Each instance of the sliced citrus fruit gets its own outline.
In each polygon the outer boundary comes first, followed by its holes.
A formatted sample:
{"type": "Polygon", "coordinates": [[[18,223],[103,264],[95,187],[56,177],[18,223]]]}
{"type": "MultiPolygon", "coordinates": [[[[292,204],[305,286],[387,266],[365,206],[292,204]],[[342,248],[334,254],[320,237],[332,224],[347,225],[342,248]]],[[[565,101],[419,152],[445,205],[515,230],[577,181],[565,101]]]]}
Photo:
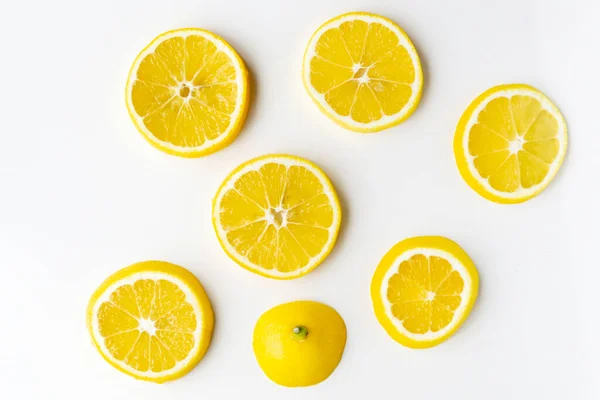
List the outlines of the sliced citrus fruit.
{"type": "Polygon", "coordinates": [[[416,108],[420,99],[423,83],[423,76],[418,54],[408,36],[397,24],[382,16],[361,12],[354,12],[341,15],[326,22],[312,35],[305,52],[302,69],[304,85],[310,96],[324,114],[345,128],[359,132],[375,132],[398,124],[410,116],[416,108]]]}
{"type": "Polygon", "coordinates": [[[243,267],[258,274],[275,279],[291,279],[305,275],[319,265],[331,251],[337,238],[341,219],[341,208],[334,188],[324,172],[308,160],[288,155],[267,155],[248,161],[237,168],[224,180],[213,201],[213,223],[219,242],[230,258],[243,267]]]}
{"type": "Polygon", "coordinates": [[[223,39],[203,29],[187,28],[162,33],[140,52],[130,70],[126,88],[126,102],[129,113],[135,125],[145,138],[155,147],[170,154],[186,157],[198,157],[212,153],[230,144],[240,131],[248,111],[248,72],[241,58],[223,39]]]}
{"type": "Polygon", "coordinates": [[[463,114],[458,124],[454,139],[454,153],[459,171],[468,185],[484,198],[500,203],[519,203],[534,197],[547,187],[560,168],[567,149],[567,129],[565,120],[558,109],[544,94],[529,86],[521,84],[495,86],[483,93],[474,100],[463,114]]]}
{"type": "Polygon", "coordinates": [[[454,242],[446,238],[430,236],[432,237],[417,237],[404,240],[395,245],[381,260],[374,274],[371,285],[371,295],[375,314],[379,322],[393,339],[407,347],[416,348],[427,348],[435,346],[449,338],[460,326],[470,313],[478,294],[479,279],[476,268],[466,253],[454,242]]]}
{"type": "Polygon", "coordinates": [[[160,383],[179,378],[187,373],[202,359],[210,344],[214,323],[213,312],[208,298],[200,282],[186,269],[166,262],[148,261],[132,265],[117,272],[104,281],[91,297],[87,312],[87,325],[95,346],[106,361],[119,370],[138,379],[160,383]]]}

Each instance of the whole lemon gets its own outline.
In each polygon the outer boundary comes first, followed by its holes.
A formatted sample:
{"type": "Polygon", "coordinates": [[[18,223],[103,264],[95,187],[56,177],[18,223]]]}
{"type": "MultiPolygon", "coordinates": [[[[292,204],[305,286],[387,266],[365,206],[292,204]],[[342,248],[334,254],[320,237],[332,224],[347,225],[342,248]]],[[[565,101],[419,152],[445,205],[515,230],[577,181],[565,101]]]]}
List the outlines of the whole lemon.
{"type": "Polygon", "coordinates": [[[310,386],[322,382],[334,371],[341,359],[345,346],[347,333],[345,324],[341,316],[332,308],[322,303],[311,301],[296,301],[279,305],[265,312],[258,320],[254,330],[253,343],[254,353],[260,367],[271,380],[278,384],[289,387],[310,386]]]}

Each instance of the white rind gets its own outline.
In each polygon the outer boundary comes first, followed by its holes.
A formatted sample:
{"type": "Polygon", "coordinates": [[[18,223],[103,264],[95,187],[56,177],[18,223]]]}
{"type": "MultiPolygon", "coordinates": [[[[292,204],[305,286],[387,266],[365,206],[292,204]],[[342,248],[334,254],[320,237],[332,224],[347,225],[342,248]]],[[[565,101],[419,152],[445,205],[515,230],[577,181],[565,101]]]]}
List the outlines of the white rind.
{"type": "Polygon", "coordinates": [[[331,184],[322,172],[309,163],[304,162],[300,159],[280,156],[265,158],[260,158],[255,161],[250,163],[229,177],[220,189],[215,197],[213,211],[213,219],[219,240],[226,249],[227,253],[238,262],[260,274],[268,273],[269,276],[284,278],[292,278],[303,274],[307,271],[312,269],[319,260],[323,258],[326,253],[333,245],[336,239],[336,230],[339,228],[341,216],[339,211],[335,205],[337,204],[336,197],[334,190],[331,184]],[[227,236],[227,231],[221,226],[220,219],[220,210],[219,206],[224,196],[229,190],[234,188],[234,184],[241,176],[250,171],[258,170],[264,165],[272,163],[284,165],[288,168],[292,166],[301,166],[307,169],[317,177],[323,186],[324,192],[329,199],[332,206],[333,214],[333,218],[331,226],[327,229],[329,233],[328,239],[320,253],[310,259],[309,263],[304,267],[291,272],[283,272],[275,270],[270,270],[255,264],[246,257],[239,254],[235,248],[228,243],[227,236]]]}
{"type": "Polygon", "coordinates": [[[483,186],[485,190],[501,198],[513,199],[517,199],[529,196],[539,191],[548,185],[558,171],[562,160],[566,152],[567,134],[563,118],[560,112],[545,95],[540,92],[531,89],[521,88],[498,91],[485,98],[473,111],[465,127],[462,146],[467,165],[472,176],[483,186]],[[550,112],[557,121],[559,129],[556,137],[560,145],[559,151],[553,163],[551,164],[547,174],[542,182],[529,188],[525,188],[521,187],[514,192],[504,192],[496,190],[490,185],[488,180],[481,177],[474,164],[475,157],[468,152],[469,135],[472,128],[476,123],[479,115],[489,102],[497,98],[503,97],[510,98],[516,95],[532,97],[539,101],[542,107],[541,109],[550,112]]]}
{"type": "Polygon", "coordinates": [[[422,71],[419,62],[419,57],[414,47],[407,38],[405,34],[387,20],[374,16],[370,16],[358,14],[349,14],[324,25],[317,30],[312,37],[308,45],[303,61],[303,78],[307,88],[313,98],[331,115],[336,117],[334,118],[358,129],[372,129],[382,127],[394,122],[404,117],[409,111],[413,109],[415,104],[418,100],[420,89],[423,80],[422,71]],[[368,123],[362,123],[354,120],[349,116],[343,116],[338,114],[325,100],[325,95],[318,92],[313,88],[310,78],[310,63],[312,59],[316,54],[315,50],[317,42],[323,34],[328,30],[339,27],[343,22],[359,20],[369,23],[378,23],[385,26],[397,35],[399,42],[407,51],[410,55],[415,73],[415,78],[411,86],[412,91],[410,99],[400,112],[389,116],[384,114],[381,119],[368,123]]]}
{"type": "Polygon", "coordinates": [[[240,62],[236,53],[221,40],[216,40],[217,38],[209,33],[199,29],[187,29],[185,30],[179,30],[167,33],[154,40],[143,52],[138,55],[130,71],[127,83],[126,98],[132,118],[134,118],[138,127],[143,130],[147,138],[158,146],[182,153],[192,153],[205,150],[215,146],[227,139],[231,130],[240,117],[243,109],[242,105],[244,101],[244,67],[240,62]],[[157,46],[165,41],[177,37],[186,38],[189,36],[200,36],[210,41],[216,46],[218,51],[225,53],[231,61],[236,70],[236,77],[235,82],[237,86],[236,99],[236,108],[230,116],[230,123],[227,129],[216,138],[212,140],[205,136],[205,141],[201,146],[193,147],[184,147],[176,146],[170,143],[159,140],[146,127],[143,121],[143,117],[137,114],[131,97],[133,86],[136,80],[137,72],[140,64],[146,56],[154,52],[157,46]]]}
{"type": "Polygon", "coordinates": [[[170,375],[187,366],[194,357],[196,357],[199,351],[201,342],[201,334],[203,327],[202,309],[197,299],[187,284],[175,276],[158,272],[139,272],[128,276],[110,285],[98,298],[92,309],[91,328],[94,339],[103,354],[113,362],[123,369],[134,375],[150,378],[161,378],[170,375]],[[194,309],[197,321],[197,327],[195,332],[193,332],[194,340],[194,346],[191,350],[186,358],[177,362],[173,368],[157,373],[150,370],[146,371],[140,371],[131,367],[124,362],[113,357],[104,344],[104,339],[100,333],[97,318],[98,310],[102,303],[109,302],[110,295],[119,287],[127,284],[132,285],[137,281],[142,279],[165,280],[175,284],[184,292],[187,301],[194,309]]]}
{"type": "Polygon", "coordinates": [[[432,341],[445,336],[455,328],[464,314],[473,290],[473,282],[466,268],[458,259],[448,252],[439,249],[431,248],[414,248],[400,254],[390,265],[384,276],[380,290],[380,294],[385,313],[387,317],[398,331],[404,336],[416,341],[432,341]],[[465,283],[461,295],[461,302],[458,308],[454,311],[454,315],[452,321],[448,325],[437,332],[430,331],[424,334],[418,334],[410,332],[403,326],[401,321],[392,314],[392,303],[388,302],[387,295],[388,283],[391,277],[397,272],[401,263],[420,253],[428,258],[432,256],[436,256],[447,260],[455,271],[459,273],[465,283]]]}

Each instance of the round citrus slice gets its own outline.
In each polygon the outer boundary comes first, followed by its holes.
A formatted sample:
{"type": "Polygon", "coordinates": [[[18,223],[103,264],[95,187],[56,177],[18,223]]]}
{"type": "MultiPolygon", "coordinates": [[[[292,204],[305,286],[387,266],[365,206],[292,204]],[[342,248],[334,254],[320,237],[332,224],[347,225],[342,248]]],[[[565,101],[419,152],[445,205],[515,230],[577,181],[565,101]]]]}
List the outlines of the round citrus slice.
{"type": "Polygon", "coordinates": [[[305,275],[319,265],[331,251],[337,238],[341,219],[341,208],[334,188],[324,172],[308,160],[288,155],[268,155],[253,159],[236,168],[225,180],[219,189],[213,201],[213,223],[218,240],[228,256],[241,266],[260,275],[277,279],[292,279],[305,275]]]}
{"type": "Polygon", "coordinates": [[[374,274],[371,285],[371,294],[375,315],[380,323],[392,338],[403,345],[413,348],[427,348],[435,346],[448,339],[460,326],[470,313],[478,294],[479,279],[476,268],[466,253],[454,242],[444,237],[417,237],[404,240],[395,245],[381,260],[374,274]]]}
{"type": "Polygon", "coordinates": [[[129,113],[135,125],[145,138],[155,147],[170,154],[186,157],[200,157],[214,152],[230,144],[240,131],[248,111],[248,72],[241,58],[223,39],[203,29],[187,28],[170,31],[159,35],[138,55],[131,68],[126,87],[126,102],[129,113]]]}
{"type": "Polygon", "coordinates": [[[182,377],[200,361],[206,352],[210,343],[214,324],[213,312],[208,298],[200,282],[186,269],[166,262],[156,261],[148,261],[135,264],[117,272],[104,281],[91,297],[87,312],[87,325],[95,346],[106,361],[119,370],[138,379],[160,383],[182,377]]]}
{"type": "Polygon", "coordinates": [[[378,15],[361,12],[354,12],[341,15],[326,22],[318,28],[311,38],[305,52],[302,71],[304,84],[308,93],[324,114],[343,127],[358,132],[375,132],[399,124],[411,115],[416,108],[420,99],[423,83],[423,76],[418,54],[406,33],[396,24],[388,19],[378,15]]]}
{"type": "Polygon", "coordinates": [[[521,84],[495,86],[483,93],[474,100],[463,114],[457,126],[454,141],[454,153],[459,171],[468,185],[484,198],[499,203],[519,203],[534,197],[547,187],[560,168],[567,149],[567,129],[565,120],[558,109],[544,94],[529,86],[521,84]]]}

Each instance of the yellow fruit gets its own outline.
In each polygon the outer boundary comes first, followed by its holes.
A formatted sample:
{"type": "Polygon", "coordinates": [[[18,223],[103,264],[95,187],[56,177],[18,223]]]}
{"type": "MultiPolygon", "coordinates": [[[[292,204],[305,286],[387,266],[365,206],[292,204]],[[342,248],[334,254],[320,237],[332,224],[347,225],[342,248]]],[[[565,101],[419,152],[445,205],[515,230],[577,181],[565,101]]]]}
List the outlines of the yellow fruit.
{"type": "Polygon", "coordinates": [[[395,245],[381,260],[374,274],[371,285],[371,294],[375,315],[380,323],[392,338],[403,345],[413,348],[427,348],[435,346],[448,339],[460,326],[470,313],[478,294],[479,280],[477,270],[468,256],[457,244],[447,238],[430,236],[432,237],[416,237],[404,240],[395,245]]]}
{"type": "Polygon", "coordinates": [[[136,127],[153,146],[167,153],[184,157],[200,157],[214,152],[225,147],[232,142],[241,129],[248,110],[248,72],[241,58],[222,38],[202,29],[186,28],[162,33],[140,52],[130,70],[126,88],[126,102],[129,113],[136,127]]]}
{"type": "Polygon", "coordinates": [[[213,201],[213,223],[218,240],[228,256],[241,266],[260,275],[277,279],[292,279],[305,275],[319,265],[333,248],[338,234],[341,218],[341,210],[335,190],[324,172],[308,160],[288,155],[265,155],[251,160],[239,166],[224,180],[213,201]]]}
{"type": "Polygon", "coordinates": [[[567,150],[567,129],[565,121],[560,112],[545,95],[530,86],[519,84],[494,86],[476,98],[463,114],[457,126],[454,141],[454,152],[458,169],[468,185],[484,198],[499,203],[520,203],[532,198],[544,190],[559,170],[567,150]]]}
{"type": "Polygon", "coordinates": [[[259,365],[268,378],[280,385],[291,387],[308,386],[318,384],[330,376],[341,360],[346,341],[346,328],[343,319],[333,308],[318,302],[310,301],[297,301],[279,305],[265,312],[258,320],[254,330],[253,343],[254,353],[259,365]]]}
{"type": "Polygon", "coordinates": [[[341,15],[326,22],[318,28],[311,38],[305,52],[302,71],[305,88],[313,100],[324,114],[343,127],[358,132],[375,132],[399,124],[411,115],[417,107],[422,92],[423,76],[419,57],[410,39],[398,25],[388,19],[378,15],[361,12],[353,12],[341,15]]]}
{"type": "Polygon", "coordinates": [[[106,361],[119,370],[138,379],[160,383],[182,377],[194,367],[203,357],[210,343],[214,322],[213,312],[208,298],[200,282],[188,271],[183,268],[166,262],[156,261],[147,261],[132,265],[117,272],[104,281],[91,297],[87,311],[87,326],[95,346],[106,361]]]}

